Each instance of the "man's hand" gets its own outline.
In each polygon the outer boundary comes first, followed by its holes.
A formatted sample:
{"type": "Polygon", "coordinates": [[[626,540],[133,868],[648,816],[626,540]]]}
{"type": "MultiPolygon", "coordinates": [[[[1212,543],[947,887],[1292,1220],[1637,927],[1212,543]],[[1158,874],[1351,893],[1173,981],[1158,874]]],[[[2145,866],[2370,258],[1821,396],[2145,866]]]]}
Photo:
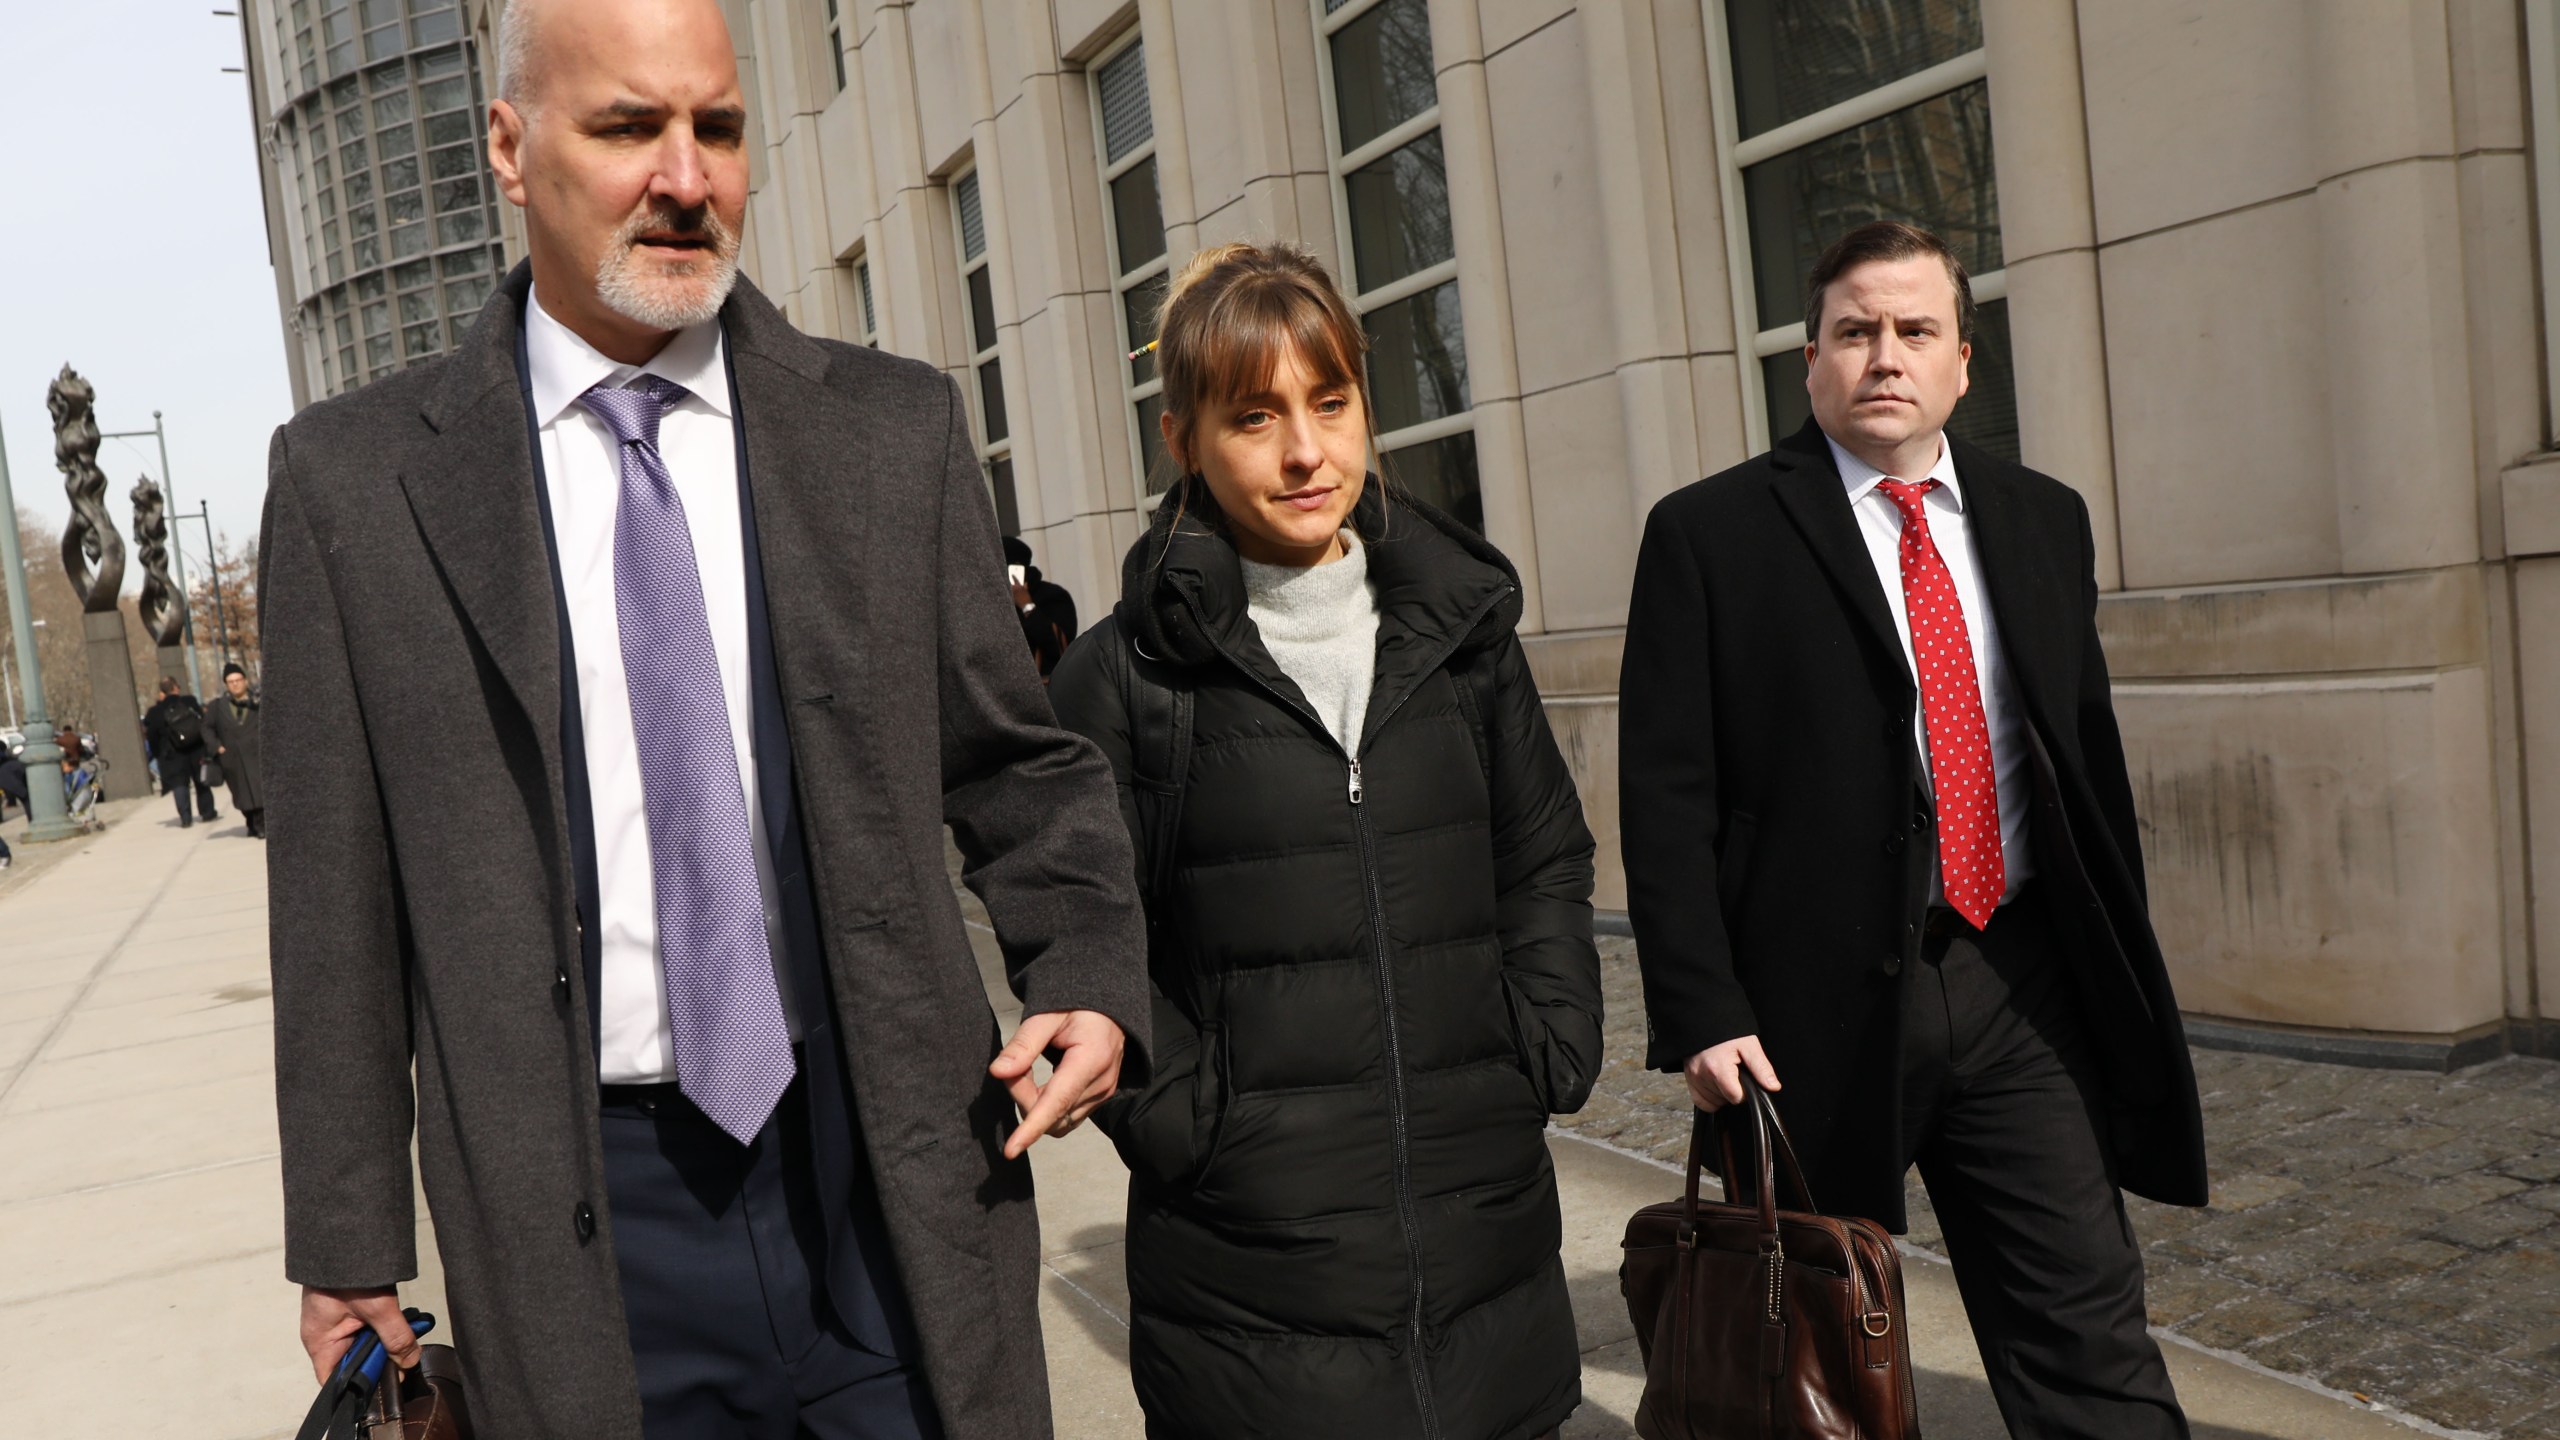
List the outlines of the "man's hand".
{"type": "Polygon", "coordinates": [[[399,1305],[396,1289],[333,1289],[305,1286],[302,1291],[300,1338],[314,1365],[315,1379],[324,1384],[363,1328],[371,1328],[380,1338],[401,1370],[413,1368],[419,1360],[419,1344],[399,1305]]]}
{"type": "Polygon", "coordinates": [[[1126,1040],[1120,1027],[1100,1012],[1078,1010],[1027,1015],[1010,1042],[989,1066],[989,1073],[1005,1083],[1025,1118],[1006,1143],[1003,1154],[1009,1159],[1023,1154],[1041,1135],[1064,1136],[1115,1093],[1126,1040]],[[1046,1086],[1035,1085],[1030,1078],[1036,1059],[1053,1050],[1053,1072],[1046,1086]]]}
{"type": "Polygon", "coordinates": [[[1695,1107],[1711,1114],[1745,1099],[1739,1071],[1745,1064],[1763,1089],[1774,1092],[1782,1087],[1755,1034],[1728,1041],[1692,1056],[1683,1069],[1695,1107]]]}

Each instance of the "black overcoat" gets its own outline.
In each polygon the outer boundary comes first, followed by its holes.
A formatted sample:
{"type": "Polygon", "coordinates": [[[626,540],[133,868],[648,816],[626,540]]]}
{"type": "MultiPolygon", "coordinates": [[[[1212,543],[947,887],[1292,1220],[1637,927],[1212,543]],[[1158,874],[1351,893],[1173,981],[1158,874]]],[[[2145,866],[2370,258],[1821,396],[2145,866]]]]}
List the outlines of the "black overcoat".
{"type": "Polygon", "coordinates": [[[194,713],[203,727],[204,710],[194,696],[182,693],[163,697],[148,709],[143,716],[144,737],[151,756],[159,764],[164,792],[178,782],[172,778],[192,779],[195,768],[207,757],[206,748],[182,749],[177,744],[174,727],[181,714],[194,713]]]}
{"type": "MultiPolygon", "coordinates": [[[[259,594],[280,764],[269,788],[271,937],[288,1278],[315,1286],[374,1287],[416,1274],[410,1157],[412,1127],[482,1435],[640,1440],[641,1422],[605,1195],[594,1048],[563,772],[561,641],[515,354],[529,272],[519,266],[456,352],[297,415],[273,445],[259,594]]],[[[1037,1440],[1051,1429],[1038,1317],[1038,1236],[1028,1162],[1000,1157],[1013,1109],[986,1069],[1000,1040],[944,865],[947,823],[1028,1011],[1097,1009],[1130,1031],[1129,1076],[1146,1070],[1143,923],[1108,770],[1090,743],[1055,725],[1005,594],[993,514],[955,385],[926,365],[802,335],[743,281],[723,310],[776,664],[841,1051],[931,1392],[952,1440],[1037,1440]]]]}
{"type": "MultiPolygon", "coordinates": [[[[1726,1039],[1759,1034],[1783,1085],[1778,1100],[1824,1208],[1904,1225],[1899,995],[1916,964],[1937,845],[1912,723],[1918,695],[1881,585],[1823,434],[1811,422],[1772,451],[1662,499],[1646,523],[1629,614],[1621,686],[1621,836],[1649,1019],[1648,1064],[1667,1071],[1726,1039]]],[[[2148,918],[2136,817],[2095,618],[2094,550],[2085,503],[2067,485],[1950,438],[1990,604],[2028,723],[2036,881],[2049,892],[2109,1086],[2108,1135],[2124,1188],[2168,1203],[2203,1204],[2207,1185],[2198,1097],[2175,996],[2148,918]]]]}
{"type": "Polygon", "coordinates": [[[1558,1425],[1578,1402],[1578,1350],[1561,1261],[1558,1198],[1544,1137],[1548,1114],[1579,1109],[1600,1063],[1600,989],[1590,910],[1594,846],[1517,641],[1518,582],[1499,552],[1453,521],[1368,493],[1357,518],[1380,611],[1374,686],[1359,744],[1346,755],[1257,637],[1233,546],[1199,517],[1211,506],[1195,481],[1167,500],[1128,560],[1117,612],[1078,641],[1051,680],[1060,719],[1096,740],[1119,775],[1135,833],[1133,732],[1122,685],[1133,636],[1194,696],[1193,744],[1169,883],[1152,897],[1161,1062],[1154,1080],[1100,1115],[1132,1171],[1127,1258],[1133,1305],[1132,1369],[1152,1437],[1188,1440],[1519,1440],[1558,1425]],[[1491,698],[1473,727],[1461,687],[1491,698]]]}
{"type": "Polygon", "coordinates": [[[220,747],[214,754],[235,808],[243,812],[259,810],[264,806],[262,727],[262,703],[254,696],[244,702],[235,701],[227,694],[218,695],[205,712],[204,726],[209,747],[220,747]]]}

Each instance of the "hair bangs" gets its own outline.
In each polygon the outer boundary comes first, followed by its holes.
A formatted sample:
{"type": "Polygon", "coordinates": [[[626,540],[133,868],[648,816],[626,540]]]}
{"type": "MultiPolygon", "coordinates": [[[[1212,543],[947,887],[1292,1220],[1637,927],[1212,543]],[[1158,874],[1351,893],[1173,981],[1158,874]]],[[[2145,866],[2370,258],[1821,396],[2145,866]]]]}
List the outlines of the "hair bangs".
{"type": "Polygon", "coordinates": [[[1363,378],[1357,338],[1345,335],[1324,297],[1288,279],[1258,276],[1228,288],[1211,306],[1197,352],[1201,397],[1215,404],[1234,404],[1270,393],[1285,362],[1293,356],[1320,387],[1360,389],[1363,378]]]}

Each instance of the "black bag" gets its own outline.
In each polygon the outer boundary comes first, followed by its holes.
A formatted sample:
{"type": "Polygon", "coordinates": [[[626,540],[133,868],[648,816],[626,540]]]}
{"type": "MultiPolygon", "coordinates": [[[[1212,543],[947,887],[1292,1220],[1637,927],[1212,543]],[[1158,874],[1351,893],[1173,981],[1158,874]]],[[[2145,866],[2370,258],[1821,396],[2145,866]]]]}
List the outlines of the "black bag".
{"type": "MultiPolygon", "coordinates": [[[[307,1414],[295,1440],[473,1440],[474,1431],[464,1399],[464,1384],[459,1355],[450,1345],[421,1344],[419,1364],[409,1372],[392,1374],[380,1383],[366,1376],[364,1361],[368,1353],[378,1354],[378,1342],[369,1330],[362,1332],[307,1414]]],[[[412,1308],[403,1312],[421,1334],[433,1327],[434,1317],[412,1308]]]]}
{"type": "Polygon", "coordinates": [[[176,706],[166,726],[173,748],[183,752],[190,752],[202,749],[204,742],[203,718],[200,710],[186,706],[176,706]]]}

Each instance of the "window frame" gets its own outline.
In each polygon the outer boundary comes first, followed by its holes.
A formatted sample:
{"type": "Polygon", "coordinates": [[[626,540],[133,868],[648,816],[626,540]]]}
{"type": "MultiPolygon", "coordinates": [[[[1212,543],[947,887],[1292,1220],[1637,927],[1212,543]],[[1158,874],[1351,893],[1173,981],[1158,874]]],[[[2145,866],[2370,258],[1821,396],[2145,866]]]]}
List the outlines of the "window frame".
{"type": "Polygon", "coordinates": [[[820,0],[819,33],[832,61],[832,73],[834,84],[829,99],[844,94],[850,86],[844,40],[846,24],[845,9],[851,0],[820,0]]]}
{"type": "Polygon", "coordinates": [[[856,343],[872,348],[879,348],[879,332],[877,322],[877,308],[872,283],[870,258],[866,247],[855,252],[844,264],[851,292],[848,310],[856,343]]]}
{"type": "MultiPolygon", "coordinates": [[[[1736,336],[1748,338],[1748,355],[1740,357],[1746,446],[1755,453],[1771,448],[1763,361],[1806,345],[1802,315],[1790,316],[1784,324],[1762,328],[1751,248],[1751,229],[1743,173],[1749,167],[1988,78],[1988,44],[1856,95],[1747,139],[1740,138],[1730,25],[1726,0],[1701,0],[1710,61],[1710,93],[1736,336]]],[[[2002,269],[1967,278],[1977,307],[2007,299],[2005,262],[2002,269]]]]}
{"type": "Polygon", "coordinates": [[[992,498],[1004,503],[1012,497],[997,496],[994,484],[997,464],[1011,465],[1015,447],[1009,410],[1004,438],[988,439],[984,366],[996,363],[998,392],[1002,394],[1002,319],[988,315],[991,344],[983,350],[976,347],[977,314],[969,280],[980,270],[988,270],[990,306],[994,295],[992,264],[994,248],[986,221],[986,198],[980,168],[974,158],[952,171],[946,181],[961,320],[959,343],[968,380],[965,399],[982,476],[992,498]],[[970,255],[960,195],[964,181],[974,184],[979,202],[981,250],[974,258],[970,255]]]}
{"type": "MultiPolygon", "coordinates": [[[[1331,43],[1338,33],[1390,0],[1352,0],[1328,14],[1324,0],[1307,0],[1313,23],[1339,271],[1345,279],[1346,299],[1365,329],[1370,313],[1460,279],[1460,262],[1456,256],[1374,288],[1363,288],[1357,270],[1347,178],[1368,165],[1441,128],[1444,108],[1434,67],[1434,103],[1347,153],[1343,150],[1331,43]]],[[[1476,408],[1471,383],[1467,410],[1373,435],[1372,454],[1383,464],[1386,455],[1477,431],[1476,408]]],[[[1479,460],[1478,493],[1483,489],[1479,460]]]]}
{"type": "Polygon", "coordinates": [[[2544,445],[2560,449],[2560,0],[2525,0],[2525,40],[2531,162],[2537,210],[2538,251],[2546,407],[2541,428],[2544,445]]]}
{"type": "MultiPolygon", "coordinates": [[[[1135,22],[1088,61],[1086,75],[1106,260],[1109,269],[1116,353],[1120,355],[1121,407],[1128,432],[1136,504],[1146,512],[1167,492],[1151,492],[1147,458],[1151,451],[1142,418],[1144,402],[1163,394],[1161,364],[1145,382],[1131,381],[1137,342],[1128,327],[1128,293],[1172,271],[1174,258],[1168,234],[1165,251],[1133,271],[1123,269],[1113,183],[1159,154],[1159,136],[1152,119],[1153,84],[1147,86],[1150,120],[1148,138],[1117,161],[1111,160],[1101,87],[1103,70],[1131,49],[1144,44],[1144,23],[1135,22]]],[[[1162,230],[1162,165],[1157,168],[1159,226],[1162,230]]]]}

